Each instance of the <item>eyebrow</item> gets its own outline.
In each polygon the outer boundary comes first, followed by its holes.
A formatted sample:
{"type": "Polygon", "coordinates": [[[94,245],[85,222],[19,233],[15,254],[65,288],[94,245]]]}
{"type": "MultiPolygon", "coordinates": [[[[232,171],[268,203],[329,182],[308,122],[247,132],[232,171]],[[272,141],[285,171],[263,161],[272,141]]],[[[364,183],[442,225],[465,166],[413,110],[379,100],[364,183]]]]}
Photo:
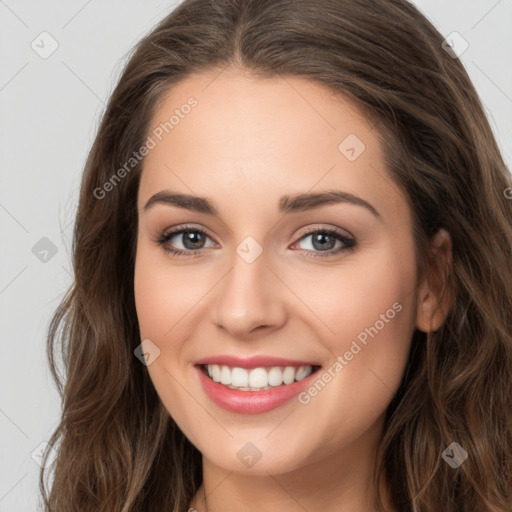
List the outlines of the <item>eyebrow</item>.
{"type": "MultiPolygon", "coordinates": [[[[324,192],[312,193],[306,193],[282,196],[279,201],[279,212],[286,214],[312,210],[328,204],[346,203],[365,208],[369,211],[377,218],[382,220],[381,215],[373,205],[356,195],[349,193],[336,190],[329,190],[324,192]]],[[[144,208],[144,212],[148,210],[153,206],[157,204],[165,204],[201,213],[218,216],[218,210],[209,199],[192,195],[179,193],[175,193],[168,191],[160,191],[149,198],[144,208]]]]}

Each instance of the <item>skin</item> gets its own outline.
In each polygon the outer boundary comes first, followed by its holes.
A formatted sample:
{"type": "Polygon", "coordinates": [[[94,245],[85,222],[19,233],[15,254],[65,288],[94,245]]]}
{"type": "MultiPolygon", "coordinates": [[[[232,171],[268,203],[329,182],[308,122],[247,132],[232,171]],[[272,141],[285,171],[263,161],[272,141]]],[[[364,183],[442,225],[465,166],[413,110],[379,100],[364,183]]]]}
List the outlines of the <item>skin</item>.
{"type": "MultiPolygon", "coordinates": [[[[413,250],[412,219],[405,196],[384,166],[378,134],[362,116],[353,103],[319,84],[296,77],[254,78],[244,70],[230,67],[219,74],[219,70],[194,74],[170,90],[152,120],[152,128],[166,120],[193,95],[199,104],[145,156],[138,197],[139,220],[135,272],[135,300],[142,339],[150,338],[161,354],[147,367],[154,386],[170,415],[203,456],[203,484],[190,505],[200,512],[241,511],[373,511],[374,489],[371,478],[382,430],[385,411],[402,378],[414,330],[433,331],[443,323],[449,303],[440,299],[443,266],[451,262],[450,236],[442,230],[432,242],[431,256],[432,284],[417,274],[413,250]],[[266,355],[318,362],[326,369],[347,352],[359,333],[374,323],[397,302],[403,307],[306,406],[294,399],[265,414],[247,415],[226,411],[207,398],[192,364],[200,358],[217,354],[266,355]],[[283,214],[278,211],[280,196],[337,189],[359,196],[379,211],[380,219],[363,207],[348,203],[326,204],[313,210],[283,214]],[[173,256],[156,241],[161,235],[186,222],[209,232],[197,256],[173,256]],[[218,217],[160,203],[145,210],[144,205],[153,194],[165,190],[206,197],[218,208],[218,217]],[[312,235],[301,238],[306,228],[337,229],[357,242],[353,251],[334,252],[345,244],[314,246],[312,235]],[[352,162],[337,147],[349,134],[356,134],[367,148],[352,162]],[[254,238],[263,251],[251,264],[235,252],[247,235],[254,238]],[[242,464],[236,453],[249,441],[262,453],[261,459],[250,468],[242,464]],[[322,258],[322,251],[333,253],[322,258]]],[[[191,250],[183,236],[178,234],[166,246],[191,250]]]]}

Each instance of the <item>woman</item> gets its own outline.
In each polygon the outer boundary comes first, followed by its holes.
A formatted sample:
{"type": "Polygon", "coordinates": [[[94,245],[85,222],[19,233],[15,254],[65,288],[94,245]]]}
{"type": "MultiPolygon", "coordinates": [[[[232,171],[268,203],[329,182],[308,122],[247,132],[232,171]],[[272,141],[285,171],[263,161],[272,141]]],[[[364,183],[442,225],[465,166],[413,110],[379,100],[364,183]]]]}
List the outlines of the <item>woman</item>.
{"type": "Polygon", "coordinates": [[[504,512],[512,509],[512,374],[511,181],[476,92],[460,62],[445,46],[443,38],[418,10],[404,0],[186,0],[138,44],[110,99],[84,170],[74,237],[75,282],[51,322],[48,344],[51,367],[64,401],[61,422],[50,441],[58,450],[51,489],[46,493],[42,469],[40,483],[47,511],[229,511],[233,510],[472,511],[504,512]],[[66,372],[64,388],[55,369],[56,340],[61,339],[66,372]]]}

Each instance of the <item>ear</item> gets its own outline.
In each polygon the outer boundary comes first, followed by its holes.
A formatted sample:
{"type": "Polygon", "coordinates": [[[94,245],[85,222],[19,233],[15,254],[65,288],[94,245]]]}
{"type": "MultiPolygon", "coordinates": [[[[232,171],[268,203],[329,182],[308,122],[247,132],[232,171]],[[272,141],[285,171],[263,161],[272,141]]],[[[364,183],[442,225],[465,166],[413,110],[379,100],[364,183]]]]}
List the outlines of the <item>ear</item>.
{"type": "Polygon", "coordinates": [[[452,244],[451,237],[446,230],[440,229],[433,238],[429,250],[427,275],[423,276],[417,292],[417,309],[416,328],[426,333],[438,330],[444,322],[452,305],[453,297],[453,291],[449,277],[452,264],[452,244]]]}

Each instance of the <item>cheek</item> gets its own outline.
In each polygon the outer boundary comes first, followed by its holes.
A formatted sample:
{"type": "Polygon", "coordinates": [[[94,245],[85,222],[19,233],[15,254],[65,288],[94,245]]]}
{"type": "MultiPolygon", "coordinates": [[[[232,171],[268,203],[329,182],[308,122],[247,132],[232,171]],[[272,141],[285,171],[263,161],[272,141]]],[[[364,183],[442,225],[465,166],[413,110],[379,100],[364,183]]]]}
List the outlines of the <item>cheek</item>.
{"type": "Polygon", "coordinates": [[[308,298],[308,306],[328,329],[321,328],[326,334],[322,341],[329,349],[335,362],[337,357],[339,365],[332,369],[336,383],[330,389],[332,403],[344,404],[349,409],[355,393],[358,398],[358,406],[363,414],[373,415],[378,410],[383,411],[399,385],[406,365],[411,341],[415,326],[415,305],[416,267],[413,253],[410,247],[394,251],[384,246],[381,251],[373,251],[371,256],[355,258],[344,267],[331,272],[328,279],[300,280],[302,289],[298,293],[308,298]]]}
{"type": "Polygon", "coordinates": [[[412,318],[416,281],[415,260],[410,248],[394,251],[386,247],[364,255],[359,255],[347,259],[344,265],[323,273],[319,271],[315,274],[295,279],[297,295],[307,298],[307,306],[324,324],[327,335],[325,339],[336,353],[343,352],[352,339],[359,337],[364,341],[366,329],[375,325],[379,333],[390,332],[396,329],[398,333],[405,326],[408,334],[412,318]]]}
{"type": "Polygon", "coordinates": [[[165,293],[163,292],[166,288],[164,279],[157,265],[150,265],[148,260],[144,258],[144,254],[138,253],[135,266],[134,290],[137,315],[142,338],[148,338],[157,340],[161,339],[166,331],[171,328],[172,315],[173,309],[167,307],[166,301],[170,300],[169,296],[172,295],[172,289],[165,293]]]}
{"type": "Polygon", "coordinates": [[[141,248],[137,252],[135,267],[134,286],[135,301],[141,336],[158,340],[160,344],[165,344],[167,340],[172,338],[174,326],[191,311],[205,293],[204,274],[201,279],[195,279],[194,271],[189,268],[184,272],[179,266],[171,267],[166,260],[165,254],[161,254],[153,248],[141,248]]]}
{"type": "Polygon", "coordinates": [[[165,408],[182,429],[188,432],[188,438],[197,443],[189,424],[192,413],[198,414],[190,404],[190,395],[186,390],[189,386],[187,382],[188,376],[184,363],[181,359],[182,340],[187,340],[187,333],[182,331],[188,324],[182,320],[201,296],[201,291],[190,285],[190,281],[184,277],[185,272],[180,272],[178,267],[171,272],[165,261],[165,256],[158,255],[154,249],[141,247],[137,251],[134,280],[134,290],[136,307],[141,339],[150,339],[160,350],[159,356],[147,368],[151,380],[165,408]]]}
{"type": "Polygon", "coordinates": [[[350,270],[340,271],[338,279],[335,274],[313,293],[302,291],[312,302],[308,304],[330,329],[322,339],[332,354],[331,364],[320,377],[325,384],[315,383],[306,391],[308,395],[301,398],[316,425],[326,425],[325,429],[320,429],[318,443],[321,437],[331,439],[332,445],[341,445],[361,435],[361,431],[373,424],[384,414],[401,381],[408,357],[411,338],[414,331],[414,299],[415,262],[409,253],[409,259],[402,259],[400,254],[394,254],[383,252],[371,262],[350,266],[350,270]]]}

